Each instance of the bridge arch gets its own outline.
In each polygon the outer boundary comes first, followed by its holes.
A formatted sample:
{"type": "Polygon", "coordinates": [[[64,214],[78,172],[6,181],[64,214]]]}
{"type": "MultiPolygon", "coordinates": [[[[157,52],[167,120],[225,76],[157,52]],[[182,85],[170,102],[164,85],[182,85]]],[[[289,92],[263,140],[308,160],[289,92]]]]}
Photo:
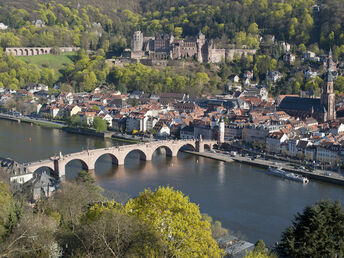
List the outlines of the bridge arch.
{"type": "Polygon", "coordinates": [[[212,149],[212,145],[210,144],[204,144],[204,150],[210,151],[212,149]]]}
{"type": "Polygon", "coordinates": [[[124,163],[125,161],[128,157],[129,155],[134,153],[138,153],[139,155],[140,160],[145,160],[145,161],[147,160],[147,156],[145,152],[139,149],[132,149],[134,150],[130,150],[124,157],[124,163]]]}
{"type": "Polygon", "coordinates": [[[36,55],[39,55],[40,54],[39,49],[35,49],[36,55]]]}
{"type": "Polygon", "coordinates": [[[51,174],[55,174],[55,171],[53,167],[49,166],[45,165],[47,166],[43,166],[39,167],[33,171],[33,174],[42,173],[40,172],[47,171],[51,174]]]}
{"type": "Polygon", "coordinates": [[[89,168],[89,167],[87,163],[83,160],[78,158],[75,158],[70,160],[66,163],[65,164],[65,170],[67,166],[68,165],[72,162],[73,162],[77,161],[81,163],[82,167],[82,169],[87,170],[88,172],[89,168]]]}
{"type": "Polygon", "coordinates": [[[171,157],[173,156],[173,152],[171,148],[165,145],[162,145],[157,147],[153,150],[152,155],[156,152],[156,151],[160,149],[164,149],[166,152],[166,156],[171,157]]]}
{"type": "Polygon", "coordinates": [[[178,148],[178,152],[184,150],[196,151],[196,148],[194,144],[188,143],[186,143],[182,145],[178,148]]]}
{"type": "Polygon", "coordinates": [[[19,49],[19,56],[23,56],[23,50],[21,49],[19,49]]]}
{"type": "Polygon", "coordinates": [[[104,153],[100,155],[95,159],[94,166],[94,168],[97,162],[98,161],[102,158],[106,157],[107,156],[111,158],[112,164],[116,164],[117,165],[119,164],[119,160],[118,159],[114,154],[110,153],[104,153]]]}
{"type": "Polygon", "coordinates": [[[27,56],[29,55],[29,50],[28,49],[24,49],[24,55],[27,56]]]}
{"type": "Polygon", "coordinates": [[[30,55],[33,56],[34,54],[34,49],[30,49],[30,55]]]}

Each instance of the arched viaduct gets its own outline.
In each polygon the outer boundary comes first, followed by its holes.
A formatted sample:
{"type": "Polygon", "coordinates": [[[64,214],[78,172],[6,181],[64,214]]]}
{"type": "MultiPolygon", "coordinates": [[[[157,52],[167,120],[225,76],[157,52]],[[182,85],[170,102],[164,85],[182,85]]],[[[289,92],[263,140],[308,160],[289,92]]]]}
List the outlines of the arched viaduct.
{"type": "MultiPolygon", "coordinates": [[[[51,54],[53,48],[51,47],[11,47],[6,49],[5,51],[7,55],[20,56],[27,56],[44,55],[51,54]]],[[[77,51],[81,48],[77,47],[62,47],[60,48],[61,52],[70,52],[77,51]]]]}
{"type": "Polygon", "coordinates": [[[205,148],[212,149],[216,141],[200,140],[194,140],[175,140],[157,141],[146,143],[135,144],[105,148],[81,151],[81,152],[64,155],[60,154],[61,155],[49,159],[25,164],[25,166],[29,171],[33,173],[38,169],[44,167],[48,167],[62,178],[65,178],[66,169],[66,165],[73,160],[79,160],[86,170],[94,170],[97,160],[101,157],[105,155],[111,156],[113,163],[119,165],[124,165],[124,161],[128,154],[134,151],[140,153],[140,159],[148,161],[152,160],[152,157],[155,151],[160,148],[165,148],[167,156],[175,157],[182,148],[186,146],[191,147],[198,152],[203,152],[205,148]]]}

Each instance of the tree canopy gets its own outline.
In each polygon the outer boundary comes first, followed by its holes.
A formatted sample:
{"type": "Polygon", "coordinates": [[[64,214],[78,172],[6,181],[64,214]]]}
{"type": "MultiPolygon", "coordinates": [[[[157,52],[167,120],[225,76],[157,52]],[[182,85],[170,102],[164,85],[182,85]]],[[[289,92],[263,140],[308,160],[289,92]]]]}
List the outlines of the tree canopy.
{"type": "Polygon", "coordinates": [[[168,247],[169,255],[180,257],[202,256],[217,257],[221,257],[222,253],[217,244],[211,235],[210,223],[202,219],[198,206],[190,202],[189,198],[185,196],[179,191],[177,191],[170,187],[160,187],[154,192],[146,190],[136,198],[131,200],[126,204],[125,208],[128,214],[134,216],[152,226],[155,231],[161,235],[163,243],[168,247]]]}
{"type": "Polygon", "coordinates": [[[312,206],[307,206],[302,213],[298,213],[293,221],[291,226],[283,233],[281,242],[279,246],[281,253],[289,257],[342,257],[344,254],[344,211],[339,202],[326,201],[322,201],[312,206]]]}

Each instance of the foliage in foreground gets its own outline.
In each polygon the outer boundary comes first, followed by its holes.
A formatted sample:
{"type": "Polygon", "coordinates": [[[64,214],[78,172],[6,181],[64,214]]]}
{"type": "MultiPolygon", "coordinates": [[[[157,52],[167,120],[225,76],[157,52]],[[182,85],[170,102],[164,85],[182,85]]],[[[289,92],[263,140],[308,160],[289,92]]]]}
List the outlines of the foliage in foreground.
{"type": "Polygon", "coordinates": [[[277,255],[267,249],[263,240],[258,240],[256,243],[253,251],[250,251],[245,254],[245,258],[277,258],[277,255]]]}
{"type": "Polygon", "coordinates": [[[127,213],[136,217],[141,221],[143,221],[149,225],[161,235],[162,242],[168,247],[169,255],[179,257],[203,256],[216,257],[221,257],[222,253],[212,235],[209,222],[202,219],[199,208],[196,204],[190,202],[188,197],[184,196],[180,191],[176,191],[169,187],[159,187],[158,191],[153,192],[147,189],[136,198],[129,201],[125,207],[127,213]]]}
{"type": "Polygon", "coordinates": [[[344,211],[339,202],[326,201],[322,201],[312,206],[307,206],[302,213],[297,214],[292,224],[294,224],[283,233],[281,243],[279,247],[280,252],[288,257],[344,257],[344,211]]]}
{"type": "Polygon", "coordinates": [[[105,198],[102,194],[102,189],[96,186],[94,180],[87,172],[83,171],[74,182],[64,182],[59,192],[55,194],[53,198],[41,200],[36,204],[34,209],[28,206],[14,219],[13,212],[21,209],[13,209],[15,201],[6,184],[0,182],[0,201],[1,205],[0,222],[3,237],[0,243],[0,257],[60,257],[64,256],[87,257],[126,257],[170,257],[175,255],[182,257],[201,256],[220,257],[223,253],[213,238],[209,222],[202,219],[198,206],[192,203],[182,193],[171,188],[159,188],[156,192],[146,191],[142,193],[136,198],[131,200],[125,205],[105,198]]]}

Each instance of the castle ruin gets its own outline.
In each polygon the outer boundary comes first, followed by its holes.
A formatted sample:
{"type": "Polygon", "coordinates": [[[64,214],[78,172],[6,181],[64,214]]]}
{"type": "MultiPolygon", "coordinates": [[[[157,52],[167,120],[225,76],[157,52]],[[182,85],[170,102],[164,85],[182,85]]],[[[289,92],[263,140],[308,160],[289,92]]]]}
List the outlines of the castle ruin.
{"type": "Polygon", "coordinates": [[[251,54],[253,55],[256,53],[256,49],[216,49],[212,40],[206,40],[205,35],[199,32],[197,36],[185,40],[177,39],[171,34],[157,34],[153,37],[145,37],[141,31],[136,31],[133,35],[131,46],[131,49],[126,49],[122,54],[123,58],[135,59],[144,60],[142,59],[159,60],[174,60],[192,58],[201,63],[218,63],[224,60],[232,60],[235,56],[239,56],[251,54]]]}

